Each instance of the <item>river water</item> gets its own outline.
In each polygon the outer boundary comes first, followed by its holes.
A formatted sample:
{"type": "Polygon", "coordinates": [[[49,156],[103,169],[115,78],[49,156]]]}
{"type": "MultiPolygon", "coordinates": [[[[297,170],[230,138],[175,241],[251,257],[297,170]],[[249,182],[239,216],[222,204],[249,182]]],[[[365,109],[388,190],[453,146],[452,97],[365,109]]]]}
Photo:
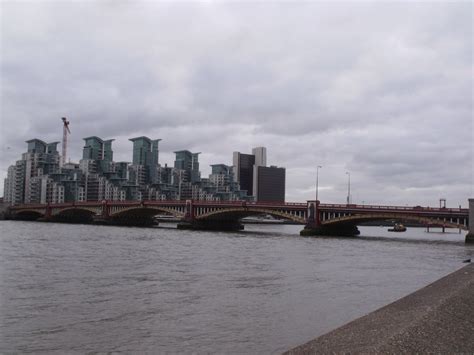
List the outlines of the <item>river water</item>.
{"type": "Polygon", "coordinates": [[[302,226],[288,225],[247,225],[243,232],[210,232],[177,230],[171,225],[154,228],[136,228],[9,221],[0,221],[0,352],[42,352],[49,353],[122,351],[128,353],[148,352],[197,353],[280,353],[393,301],[463,266],[462,260],[474,256],[474,248],[464,244],[464,234],[451,229],[448,233],[427,233],[422,229],[409,228],[406,233],[388,233],[386,227],[360,227],[361,236],[356,238],[304,238],[297,235],[302,226]]]}

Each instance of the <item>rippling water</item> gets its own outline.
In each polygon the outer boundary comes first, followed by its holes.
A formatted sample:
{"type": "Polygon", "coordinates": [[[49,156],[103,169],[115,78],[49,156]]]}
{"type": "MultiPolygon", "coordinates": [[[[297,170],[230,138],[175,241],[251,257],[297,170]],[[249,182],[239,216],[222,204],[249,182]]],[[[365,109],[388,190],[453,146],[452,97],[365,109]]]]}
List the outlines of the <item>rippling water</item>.
{"type": "Polygon", "coordinates": [[[362,236],[357,238],[304,238],[297,236],[301,226],[247,225],[246,231],[229,233],[182,231],[171,228],[137,228],[0,221],[0,352],[84,352],[88,351],[234,353],[278,353],[298,345],[411,292],[461,267],[461,260],[474,256],[474,247],[464,245],[464,233],[426,233],[420,229],[409,228],[406,233],[388,233],[384,227],[361,227],[362,236]]]}

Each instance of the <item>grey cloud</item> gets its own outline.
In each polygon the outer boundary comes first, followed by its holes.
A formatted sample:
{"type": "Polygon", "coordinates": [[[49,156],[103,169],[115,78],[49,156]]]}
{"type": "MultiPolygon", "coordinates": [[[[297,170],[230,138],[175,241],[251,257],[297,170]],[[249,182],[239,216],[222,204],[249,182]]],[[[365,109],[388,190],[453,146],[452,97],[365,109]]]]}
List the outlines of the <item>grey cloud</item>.
{"type": "Polygon", "coordinates": [[[34,137],[54,142],[61,139],[60,116],[69,116],[71,123],[70,154],[75,161],[81,157],[82,137],[93,135],[114,139],[115,157],[130,161],[131,146],[127,138],[141,134],[162,139],[162,162],[172,164],[172,151],[179,149],[202,151],[201,158],[204,174],[209,163],[231,163],[232,150],[249,151],[252,146],[267,145],[270,163],[287,167],[287,200],[312,199],[311,189],[314,184],[314,164],[324,164],[322,198],[344,202],[347,169],[353,173],[355,193],[360,200],[388,203],[428,203],[441,192],[451,201],[465,204],[469,194],[473,194],[472,67],[472,4],[468,3],[239,3],[59,2],[24,3],[2,2],[1,43],[2,177],[8,167],[24,150],[24,141],[34,137]]]}

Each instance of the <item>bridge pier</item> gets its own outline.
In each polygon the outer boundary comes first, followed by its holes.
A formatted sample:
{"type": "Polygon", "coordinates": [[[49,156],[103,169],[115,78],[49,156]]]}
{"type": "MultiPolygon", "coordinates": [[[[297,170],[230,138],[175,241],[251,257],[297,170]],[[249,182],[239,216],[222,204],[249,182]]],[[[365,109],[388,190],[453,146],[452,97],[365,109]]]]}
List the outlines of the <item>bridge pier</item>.
{"type": "Polygon", "coordinates": [[[474,244],[474,198],[470,198],[472,199],[469,199],[469,231],[465,239],[465,243],[474,244]]]}
{"type": "Polygon", "coordinates": [[[356,225],[348,223],[333,225],[322,225],[320,217],[319,208],[320,203],[318,199],[315,201],[307,201],[307,223],[304,229],[300,232],[300,236],[344,236],[342,237],[351,236],[355,236],[361,234],[356,225]]]}
{"type": "Polygon", "coordinates": [[[196,216],[194,205],[192,200],[186,200],[185,217],[181,222],[177,224],[177,229],[198,230],[225,231],[232,231],[243,230],[244,227],[240,220],[235,218],[221,218],[217,219],[211,218],[201,219],[197,219],[196,216]]]}

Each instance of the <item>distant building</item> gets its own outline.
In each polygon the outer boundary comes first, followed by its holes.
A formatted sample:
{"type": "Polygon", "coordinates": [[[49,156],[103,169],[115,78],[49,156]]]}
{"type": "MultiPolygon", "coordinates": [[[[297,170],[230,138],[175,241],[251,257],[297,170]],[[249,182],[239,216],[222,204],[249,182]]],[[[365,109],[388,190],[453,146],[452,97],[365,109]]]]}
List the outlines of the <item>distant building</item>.
{"type": "Polygon", "coordinates": [[[4,182],[4,202],[12,205],[24,203],[25,189],[26,160],[19,160],[13,165],[9,167],[7,173],[7,177],[4,182]]]}
{"type": "Polygon", "coordinates": [[[157,182],[157,169],[159,165],[159,148],[158,146],[161,139],[152,140],[144,136],[128,139],[133,142],[133,157],[132,164],[135,166],[142,166],[145,173],[145,182],[148,184],[157,182]]]}
{"type": "Polygon", "coordinates": [[[112,143],[114,139],[104,141],[100,138],[96,136],[93,136],[82,139],[85,141],[85,145],[83,149],[83,159],[87,160],[91,159],[92,160],[106,160],[111,161],[113,160],[112,143]]]}
{"type": "Polygon", "coordinates": [[[284,201],[285,197],[285,168],[267,167],[267,152],[265,147],[257,147],[252,149],[252,154],[244,154],[237,152],[233,152],[233,161],[235,173],[234,176],[235,181],[239,183],[241,189],[247,191],[247,195],[252,196],[255,201],[284,201]]]}
{"type": "Polygon", "coordinates": [[[177,169],[183,171],[181,178],[183,182],[198,183],[201,178],[199,168],[199,163],[198,158],[200,153],[192,153],[187,150],[182,150],[180,151],[176,151],[174,152],[176,156],[174,166],[177,169]]]}
{"type": "Polygon", "coordinates": [[[129,139],[133,143],[132,162],[113,162],[112,139],[104,140],[96,136],[85,137],[81,160],[77,163],[67,162],[61,166],[57,148],[58,142],[46,143],[38,138],[27,141],[27,151],[21,155],[21,159],[9,167],[4,184],[4,202],[8,204],[39,203],[57,203],[78,201],[171,200],[185,200],[189,199],[211,201],[261,200],[274,201],[283,201],[285,193],[285,169],[273,167],[267,168],[266,147],[257,147],[252,149],[252,154],[233,153],[233,166],[222,164],[211,164],[212,171],[208,178],[201,178],[199,159],[200,153],[193,153],[187,150],[175,151],[174,167],[159,166],[159,139],[152,140],[144,136],[129,139]]]}
{"type": "Polygon", "coordinates": [[[240,190],[239,184],[235,181],[234,176],[234,171],[233,167],[223,164],[211,164],[212,171],[208,178],[209,184],[205,189],[213,195],[217,199],[222,201],[226,201],[241,200],[246,194],[246,192],[240,190]]]}
{"type": "Polygon", "coordinates": [[[285,168],[281,168],[274,166],[267,167],[263,166],[256,166],[255,171],[255,179],[257,183],[254,192],[257,201],[285,202],[285,174],[286,176],[285,168]]]}
{"type": "Polygon", "coordinates": [[[250,154],[243,154],[239,152],[233,152],[233,164],[235,171],[234,177],[235,181],[239,183],[241,190],[246,190],[248,195],[252,195],[253,191],[253,167],[255,164],[255,156],[250,154]]]}
{"type": "Polygon", "coordinates": [[[257,147],[252,149],[252,155],[256,156],[255,157],[255,165],[258,166],[267,166],[266,148],[264,147],[257,147]]]}
{"type": "MultiPolygon", "coordinates": [[[[83,158],[79,162],[79,168],[82,174],[78,183],[74,188],[75,192],[66,191],[66,196],[73,195],[75,200],[82,201],[100,201],[108,199],[109,196],[111,200],[123,200],[126,193],[122,186],[125,180],[117,174],[117,167],[121,166],[113,161],[113,156],[112,143],[115,139],[103,140],[96,136],[84,138],[85,144],[83,150],[83,158]]],[[[73,186],[73,184],[68,183],[67,186],[73,186]]],[[[74,173],[77,179],[78,174],[74,173]]],[[[123,171],[119,172],[123,175],[123,171]]]]}
{"type": "Polygon", "coordinates": [[[27,142],[27,152],[22,154],[22,158],[13,165],[8,168],[8,173],[4,183],[4,188],[5,202],[11,204],[34,203],[58,203],[64,201],[64,189],[48,176],[60,173],[60,157],[57,148],[58,142],[48,143],[38,139],[32,139],[27,142]]]}
{"type": "Polygon", "coordinates": [[[94,166],[96,173],[105,173],[113,171],[113,158],[112,143],[115,139],[106,140],[102,140],[101,138],[94,136],[84,138],[85,144],[83,151],[83,157],[81,161],[93,161],[94,166]]]}

